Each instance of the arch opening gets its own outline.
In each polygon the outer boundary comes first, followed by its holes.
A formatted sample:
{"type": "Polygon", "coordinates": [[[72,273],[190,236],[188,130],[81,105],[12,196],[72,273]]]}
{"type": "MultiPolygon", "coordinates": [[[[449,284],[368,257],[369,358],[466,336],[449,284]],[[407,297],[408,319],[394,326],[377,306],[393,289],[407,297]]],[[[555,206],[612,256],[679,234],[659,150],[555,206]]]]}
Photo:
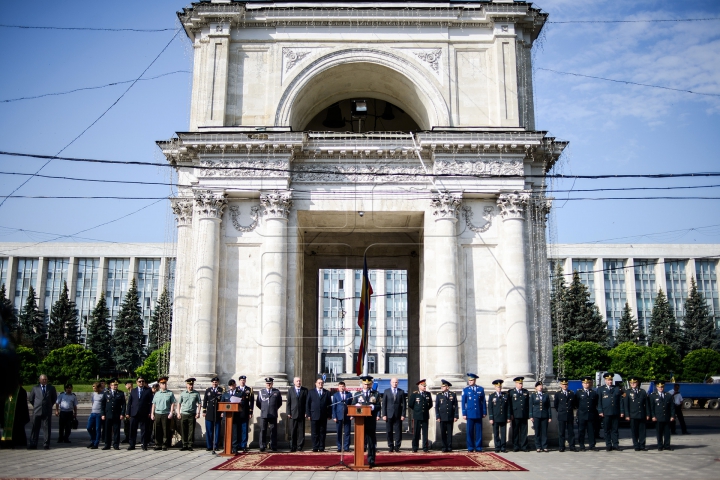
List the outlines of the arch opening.
{"type": "Polygon", "coordinates": [[[332,104],[322,110],[305,126],[304,130],[314,131],[356,132],[413,132],[421,130],[419,125],[405,110],[390,102],[371,98],[364,98],[360,99],[347,99],[332,104]],[[354,100],[364,100],[367,106],[367,110],[364,115],[358,115],[353,112],[353,104],[354,100]]]}

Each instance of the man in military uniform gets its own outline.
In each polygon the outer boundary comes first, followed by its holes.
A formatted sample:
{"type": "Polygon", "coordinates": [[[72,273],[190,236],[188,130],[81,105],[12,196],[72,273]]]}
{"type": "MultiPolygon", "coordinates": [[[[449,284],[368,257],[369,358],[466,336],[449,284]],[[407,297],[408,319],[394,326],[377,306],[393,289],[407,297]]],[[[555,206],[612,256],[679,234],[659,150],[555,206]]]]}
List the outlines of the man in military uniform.
{"type": "Polygon", "coordinates": [[[560,391],[556,393],[553,401],[553,405],[557,413],[559,441],[559,452],[564,452],[566,437],[568,446],[571,451],[576,451],[574,429],[574,416],[575,396],[574,392],[568,390],[568,379],[562,377],[558,379],[561,387],[560,391]]]}
{"type": "Polygon", "coordinates": [[[619,419],[624,416],[624,404],[621,390],[613,384],[614,373],[610,372],[606,372],[603,376],[606,384],[602,386],[598,389],[598,412],[603,421],[603,425],[606,447],[606,451],[610,451],[614,450],[621,451],[619,444],[619,419]]]}
{"type": "Polygon", "coordinates": [[[155,446],[154,450],[161,450],[166,451],[171,445],[172,434],[170,426],[170,421],[174,415],[175,407],[175,397],[173,393],[167,389],[168,376],[163,376],[158,379],[159,390],[154,396],[152,402],[151,419],[154,423],[155,437],[155,446]]]}
{"type": "Polygon", "coordinates": [[[626,393],[625,400],[625,411],[627,416],[630,420],[630,427],[633,444],[635,451],[647,451],[646,444],[646,421],[649,420],[648,401],[648,397],[646,391],[639,387],[640,380],[636,375],[629,378],[630,388],[626,393]]]}
{"type": "Polygon", "coordinates": [[[512,431],[513,452],[517,452],[521,449],[525,452],[529,451],[527,435],[528,435],[529,403],[529,394],[528,390],[523,388],[524,377],[517,377],[513,380],[515,383],[515,388],[507,392],[510,405],[510,415],[512,431]]]}
{"type": "Polygon", "coordinates": [[[238,384],[235,395],[240,397],[241,411],[235,415],[234,420],[238,422],[240,435],[240,441],[239,448],[244,452],[248,452],[248,447],[249,425],[253,415],[254,406],[255,406],[253,389],[245,384],[247,379],[245,375],[238,376],[238,384]]]}
{"type": "Polygon", "coordinates": [[[126,405],[125,396],[122,392],[118,391],[118,379],[110,379],[110,390],[105,391],[101,403],[102,419],[105,424],[105,445],[103,450],[109,450],[112,446],[115,450],[119,450],[120,436],[120,425],[125,415],[126,405]]]}
{"type": "Polygon", "coordinates": [[[458,421],[459,417],[457,397],[454,392],[448,391],[452,384],[446,380],[441,379],[441,392],[437,394],[435,404],[436,416],[436,420],[439,424],[442,444],[442,452],[452,452],[452,444],[453,424],[458,421]]]}
{"type": "Polygon", "coordinates": [[[503,380],[499,379],[492,381],[495,391],[488,396],[487,410],[490,424],[492,425],[495,450],[496,453],[501,452],[506,452],[506,434],[508,415],[508,397],[502,391],[503,380]]]}
{"type": "Polygon", "coordinates": [[[598,393],[592,389],[592,377],[586,376],[581,379],[583,388],[577,390],[575,397],[575,405],[577,409],[579,439],[580,452],[585,451],[585,438],[587,434],[590,451],[595,450],[596,441],[595,436],[594,423],[597,417],[598,393]]]}
{"type": "Polygon", "coordinates": [[[256,403],[257,408],[261,410],[260,421],[260,451],[264,452],[267,446],[274,452],[277,451],[277,424],[279,416],[279,410],[282,405],[282,397],[281,393],[278,389],[273,388],[274,378],[268,376],[265,380],[266,387],[258,392],[256,403]],[[269,440],[268,437],[268,430],[269,432],[269,440]]]}
{"type": "Polygon", "coordinates": [[[665,381],[660,380],[655,381],[656,391],[650,394],[648,403],[649,409],[649,413],[656,424],[656,434],[658,451],[668,450],[672,450],[671,443],[671,424],[675,417],[675,405],[672,396],[664,392],[665,381]]]}
{"type": "Polygon", "coordinates": [[[424,452],[429,452],[428,433],[428,429],[429,411],[433,405],[432,397],[430,393],[426,391],[426,380],[424,379],[417,382],[418,390],[413,392],[408,399],[408,407],[412,412],[414,431],[412,443],[412,452],[418,452],[420,437],[422,432],[422,447],[424,452]]]}
{"type": "MultiPolygon", "coordinates": [[[[237,454],[241,438],[239,424],[234,421],[236,417],[233,417],[232,430],[229,438],[223,438],[223,442],[231,443],[231,454],[237,454]]],[[[238,394],[237,395],[236,381],[232,378],[228,380],[227,388],[221,397],[220,402],[232,402],[231,398],[234,397],[240,398],[238,394]]],[[[225,413],[221,413],[221,416],[225,422],[227,421],[225,413]]],[[[221,431],[227,432],[226,428],[223,426],[221,431]]]]}
{"type": "Polygon", "coordinates": [[[205,417],[206,435],[206,451],[212,451],[216,450],[219,439],[220,427],[220,415],[218,411],[218,406],[223,390],[219,385],[219,378],[216,376],[211,379],[212,386],[206,389],[203,400],[203,416],[205,417]]]}
{"type": "Polygon", "coordinates": [[[467,373],[468,385],[463,389],[462,398],[462,407],[463,417],[466,421],[466,440],[468,452],[478,451],[482,452],[482,420],[486,415],[486,400],[483,387],[476,385],[477,375],[473,373],[467,373]]]}
{"type": "Polygon", "coordinates": [[[535,431],[535,444],[538,452],[548,452],[548,425],[551,421],[551,416],[550,399],[548,394],[543,392],[543,382],[538,380],[535,384],[535,391],[530,396],[530,408],[529,415],[535,431]]]}
{"type": "Polygon", "coordinates": [[[194,390],[194,386],[195,378],[188,378],[186,381],[186,391],[181,394],[177,410],[177,416],[181,421],[181,428],[182,446],[181,451],[193,451],[194,431],[196,419],[200,418],[201,399],[199,393],[194,390]]]}
{"type": "Polygon", "coordinates": [[[381,401],[379,392],[372,389],[373,381],[373,376],[362,376],[360,379],[362,383],[362,390],[354,395],[350,405],[368,405],[371,407],[372,415],[365,418],[365,446],[368,456],[368,465],[372,468],[375,464],[376,449],[377,445],[376,430],[377,420],[381,414],[381,401]]]}
{"type": "MultiPolygon", "coordinates": [[[[124,444],[130,443],[130,416],[126,415],[123,422],[124,439],[120,442],[124,444]]],[[[126,407],[129,403],[130,399],[130,394],[132,390],[133,386],[133,381],[128,381],[124,384],[126,391],[126,407]]]]}

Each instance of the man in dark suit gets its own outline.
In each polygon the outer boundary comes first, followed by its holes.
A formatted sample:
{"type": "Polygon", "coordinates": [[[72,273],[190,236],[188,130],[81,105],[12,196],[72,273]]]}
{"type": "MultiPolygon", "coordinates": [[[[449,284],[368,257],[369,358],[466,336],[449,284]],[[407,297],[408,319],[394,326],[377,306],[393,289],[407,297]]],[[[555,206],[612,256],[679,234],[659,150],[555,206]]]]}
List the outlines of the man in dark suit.
{"type": "Polygon", "coordinates": [[[443,452],[452,452],[453,424],[458,421],[459,417],[458,403],[456,394],[448,390],[453,385],[448,381],[441,378],[441,392],[437,393],[435,404],[436,420],[439,425],[443,452]]]}
{"type": "Polygon", "coordinates": [[[576,452],[574,429],[574,414],[575,396],[574,392],[568,390],[568,380],[565,378],[559,378],[561,390],[554,395],[553,405],[557,412],[559,443],[559,451],[564,453],[566,436],[569,449],[576,452]]]}
{"type": "Polygon", "coordinates": [[[490,424],[492,425],[493,429],[494,445],[496,454],[499,452],[506,453],[506,437],[507,423],[509,416],[509,402],[508,395],[502,392],[502,384],[505,382],[501,379],[497,379],[492,382],[495,390],[488,398],[487,410],[490,424]]]}
{"type": "Polygon", "coordinates": [[[513,452],[517,452],[521,449],[526,452],[529,452],[528,441],[528,436],[529,402],[529,394],[528,390],[523,388],[524,381],[524,377],[514,377],[515,388],[507,392],[510,410],[509,409],[512,431],[513,452]]]}
{"type": "Polygon", "coordinates": [[[595,434],[594,423],[598,415],[597,409],[598,399],[598,394],[591,388],[592,384],[592,377],[588,376],[582,378],[582,388],[577,390],[575,396],[575,405],[577,409],[578,427],[578,438],[580,451],[585,451],[585,437],[587,432],[588,441],[590,451],[595,450],[595,434]]]}
{"type": "Polygon", "coordinates": [[[624,415],[624,405],[621,389],[614,385],[614,373],[610,372],[606,372],[603,376],[605,380],[606,384],[598,388],[598,414],[602,419],[606,446],[606,450],[610,451],[614,450],[621,451],[619,444],[619,421],[624,415]]]}
{"type": "Polygon", "coordinates": [[[306,415],[308,389],[302,386],[302,381],[300,377],[295,377],[293,381],[293,386],[288,389],[286,400],[286,413],[291,422],[291,452],[302,451],[304,446],[305,421],[306,415]]]}
{"type": "Polygon", "coordinates": [[[146,451],[152,429],[147,427],[150,421],[150,416],[152,400],[153,395],[151,389],[147,386],[144,378],[140,375],[137,379],[137,387],[132,389],[128,398],[126,410],[130,420],[129,439],[129,445],[128,450],[134,450],[136,445],[138,426],[140,429],[141,449],[146,451]]]}
{"type": "Polygon", "coordinates": [[[406,415],[406,394],[403,390],[398,388],[399,381],[398,378],[391,378],[391,388],[385,389],[382,400],[382,416],[386,423],[386,429],[389,452],[399,452],[402,440],[402,424],[406,415]]]}
{"type": "Polygon", "coordinates": [[[337,451],[340,452],[343,448],[345,452],[350,452],[351,417],[347,416],[348,411],[347,407],[350,403],[352,399],[352,394],[346,391],[346,383],[341,380],[338,384],[338,391],[332,396],[332,419],[336,422],[337,438],[337,451]]]}
{"type": "Polygon", "coordinates": [[[238,386],[235,395],[240,397],[241,410],[234,420],[237,421],[240,434],[240,443],[239,448],[244,452],[248,452],[248,441],[249,423],[252,419],[254,407],[254,394],[252,388],[246,385],[247,378],[244,374],[238,377],[238,386]]]}
{"type": "Polygon", "coordinates": [[[648,404],[650,413],[652,420],[656,422],[656,431],[658,451],[668,450],[672,450],[671,443],[671,424],[675,418],[675,406],[672,395],[664,392],[665,381],[659,380],[655,382],[656,390],[650,395],[648,404]]]}
{"type": "Polygon", "coordinates": [[[373,383],[373,376],[361,376],[360,379],[362,383],[362,390],[353,395],[351,405],[370,406],[372,415],[365,418],[365,447],[367,451],[368,464],[371,469],[375,465],[377,440],[376,433],[377,420],[380,416],[381,410],[381,401],[379,392],[372,389],[373,383]]]}
{"type": "MultiPolygon", "coordinates": [[[[230,436],[223,439],[223,442],[229,442],[231,445],[231,454],[237,454],[242,438],[241,426],[234,415],[232,429],[230,436]]],[[[232,378],[228,380],[228,384],[225,392],[221,395],[220,402],[232,402],[231,398],[234,397],[241,398],[242,393],[238,391],[235,380],[232,378]]],[[[224,422],[227,421],[224,413],[220,413],[224,422]]],[[[227,432],[226,426],[222,426],[222,431],[227,432]]],[[[239,403],[236,399],[235,401],[239,403]]]]}
{"type": "Polygon", "coordinates": [[[105,423],[105,445],[103,450],[109,450],[112,446],[115,450],[119,450],[120,436],[120,425],[125,415],[126,409],[125,395],[117,389],[119,383],[117,379],[110,379],[110,390],[106,391],[101,402],[102,417],[101,418],[105,423]]]}
{"type": "Polygon", "coordinates": [[[48,384],[48,377],[42,373],[39,378],[39,384],[32,388],[28,397],[28,402],[33,406],[33,424],[28,449],[36,449],[39,436],[39,431],[42,425],[44,441],[43,446],[46,450],[50,448],[51,424],[52,410],[57,400],[57,392],[54,386],[48,384]]]}
{"type": "Polygon", "coordinates": [[[331,403],[330,394],[324,387],[324,381],[320,378],[316,380],[315,388],[309,391],[307,395],[306,416],[311,420],[311,433],[314,452],[325,452],[325,446],[327,423],[329,416],[331,403]]]}
{"type": "Polygon", "coordinates": [[[626,393],[625,400],[625,411],[627,416],[630,420],[630,430],[634,448],[635,451],[647,451],[646,444],[646,421],[649,420],[648,401],[646,390],[639,388],[640,380],[636,375],[629,378],[630,388],[626,393]]]}

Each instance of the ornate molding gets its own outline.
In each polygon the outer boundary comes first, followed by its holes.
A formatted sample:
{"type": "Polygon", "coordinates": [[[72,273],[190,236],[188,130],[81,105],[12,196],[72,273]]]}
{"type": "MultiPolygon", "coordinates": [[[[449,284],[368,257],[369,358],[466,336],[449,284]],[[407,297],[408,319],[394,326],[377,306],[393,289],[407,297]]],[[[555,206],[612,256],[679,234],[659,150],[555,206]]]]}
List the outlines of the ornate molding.
{"type": "Polygon", "coordinates": [[[486,223],[480,227],[475,226],[472,222],[473,212],[470,206],[465,205],[462,206],[463,214],[465,218],[466,225],[468,229],[476,233],[483,233],[489,230],[492,225],[492,218],[494,214],[494,207],[490,206],[485,206],[483,210],[483,218],[485,219],[486,223]]]}
{"type": "Polygon", "coordinates": [[[390,164],[368,165],[318,164],[296,164],[293,169],[292,182],[305,182],[309,183],[318,182],[341,183],[349,182],[356,183],[384,183],[395,182],[426,183],[416,175],[423,174],[424,170],[419,166],[394,165],[390,164]]]}
{"type": "Polygon", "coordinates": [[[259,216],[260,206],[255,206],[251,207],[251,217],[253,221],[250,225],[246,226],[242,226],[238,221],[239,212],[239,208],[236,204],[232,206],[230,206],[229,211],[233,225],[237,231],[244,233],[248,233],[254,231],[258,224],[259,220],[259,216]]]}
{"type": "Polygon", "coordinates": [[[200,162],[201,167],[207,167],[199,172],[200,176],[205,177],[277,177],[286,178],[288,175],[289,161],[280,161],[268,162],[260,160],[244,160],[240,161],[226,160],[204,160],[200,162]]]}
{"type": "Polygon", "coordinates": [[[516,192],[512,193],[502,194],[499,197],[497,203],[500,210],[500,213],[504,220],[515,218],[523,218],[525,209],[530,200],[530,194],[526,192],[516,192]]]}
{"type": "Polygon", "coordinates": [[[195,191],[195,208],[200,218],[210,218],[221,219],[223,211],[227,203],[226,193],[210,190],[201,190],[199,191],[195,191]]]}
{"type": "Polygon", "coordinates": [[[447,192],[441,192],[433,197],[431,201],[431,205],[434,210],[433,215],[439,217],[436,219],[456,219],[458,211],[462,201],[458,198],[447,192]]]}
{"type": "Polygon", "coordinates": [[[177,226],[186,226],[192,224],[193,210],[193,200],[188,198],[171,198],[171,208],[176,217],[177,226]]]}
{"type": "Polygon", "coordinates": [[[479,175],[498,176],[496,175],[509,176],[521,176],[525,173],[522,160],[502,161],[497,160],[465,161],[445,161],[437,158],[434,165],[434,173],[439,174],[446,174],[465,175],[472,176],[479,175]]]}
{"type": "Polygon", "coordinates": [[[546,225],[547,218],[552,208],[553,199],[545,197],[535,197],[530,199],[530,204],[533,210],[533,214],[535,218],[540,220],[543,226],[546,225]]]}
{"type": "Polygon", "coordinates": [[[290,70],[299,62],[304,58],[312,52],[308,51],[297,51],[291,48],[283,47],[282,52],[286,62],[285,65],[285,74],[290,70]]]}
{"type": "Polygon", "coordinates": [[[260,198],[261,204],[265,209],[265,216],[268,218],[274,218],[287,219],[292,203],[290,191],[283,192],[276,191],[266,194],[261,194],[260,198]]]}
{"type": "Polygon", "coordinates": [[[435,73],[439,73],[440,64],[440,59],[442,54],[442,50],[438,48],[439,49],[426,50],[414,51],[413,53],[422,61],[428,64],[435,73]]]}

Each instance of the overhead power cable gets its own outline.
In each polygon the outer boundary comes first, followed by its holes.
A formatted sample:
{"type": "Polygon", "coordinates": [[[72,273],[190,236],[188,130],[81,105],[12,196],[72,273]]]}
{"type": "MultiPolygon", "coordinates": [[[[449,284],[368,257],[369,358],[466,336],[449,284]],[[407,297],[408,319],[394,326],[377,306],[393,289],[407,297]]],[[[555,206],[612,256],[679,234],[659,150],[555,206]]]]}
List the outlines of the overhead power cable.
{"type": "Polygon", "coordinates": [[[691,90],[681,89],[663,86],[640,83],[630,81],[613,79],[570,72],[564,72],[546,68],[538,67],[537,70],[540,70],[565,75],[581,77],[595,79],[612,82],[630,85],[647,87],[667,90],[706,96],[720,97],[720,94],[697,92],[691,90]]]}
{"type": "Polygon", "coordinates": [[[88,27],[68,27],[46,26],[15,25],[0,24],[0,28],[30,29],[43,30],[55,30],[78,31],[91,31],[114,32],[126,32],[149,33],[172,31],[176,28],[149,29],[127,28],[110,28],[88,27]]]}
{"type": "Polygon", "coordinates": [[[548,21],[547,24],[594,24],[621,23],[648,23],[671,22],[691,22],[714,21],[720,20],[720,17],[709,17],[707,18],[699,18],[677,19],[649,19],[627,20],[577,20],[555,21],[548,21]]]}
{"type": "Polygon", "coordinates": [[[687,233],[695,231],[704,234],[704,233],[699,230],[711,228],[720,227],[720,224],[714,224],[706,226],[698,227],[694,227],[686,229],[678,229],[637,235],[620,237],[609,238],[591,241],[583,242],[581,243],[600,243],[610,241],[648,236],[662,235],[670,233],[674,233],[683,232],[687,233]]]}
{"type": "MultiPolygon", "coordinates": [[[[577,197],[560,199],[563,201],[595,201],[618,200],[720,200],[720,197],[702,196],[647,196],[645,197],[577,197]]],[[[171,198],[171,196],[155,197],[115,196],[75,196],[29,195],[8,195],[6,196],[0,196],[0,198],[25,199],[101,199],[124,200],[161,200],[171,198]]],[[[421,194],[415,198],[424,198],[421,194]]],[[[427,199],[432,198],[428,194],[427,199]]]]}

